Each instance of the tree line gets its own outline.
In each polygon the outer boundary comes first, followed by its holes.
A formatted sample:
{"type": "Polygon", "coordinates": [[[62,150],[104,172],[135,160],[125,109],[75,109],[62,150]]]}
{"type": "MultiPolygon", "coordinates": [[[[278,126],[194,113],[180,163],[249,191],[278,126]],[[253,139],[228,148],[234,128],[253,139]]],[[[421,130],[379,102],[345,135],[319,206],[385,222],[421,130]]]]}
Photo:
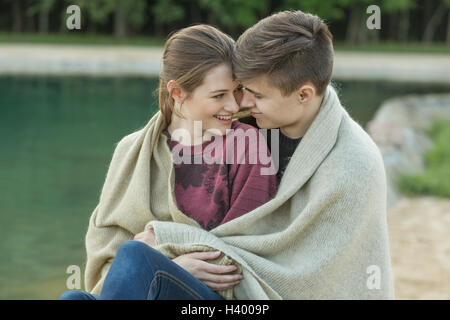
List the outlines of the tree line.
{"type": "Polygon", "coordinates": [[[297,9],[316,14],[326,20],[336,40],[344,41],[349,44],[360,44],[381,41],[416,42],[440,42],[450,45],[450,0],[283,0],[279,1],[271,0],[0,0],[0,31],[20,33],[63,33],[68,32],[66,25],[66,7],[75,4],[81,8],[81,30],[76,32],[95,34],[111,34],[118,38],[123,38],[135,35],[163,38],[171,31],[197,23],[206,23],[214,25],[235,37],[262,18],[274,12],[289,9],[297,9]],[[376,4],[381,10],[381,30],[369,30],[366,26],[366,21],[370,14],[366,12],[367,7],[376,4]]]}

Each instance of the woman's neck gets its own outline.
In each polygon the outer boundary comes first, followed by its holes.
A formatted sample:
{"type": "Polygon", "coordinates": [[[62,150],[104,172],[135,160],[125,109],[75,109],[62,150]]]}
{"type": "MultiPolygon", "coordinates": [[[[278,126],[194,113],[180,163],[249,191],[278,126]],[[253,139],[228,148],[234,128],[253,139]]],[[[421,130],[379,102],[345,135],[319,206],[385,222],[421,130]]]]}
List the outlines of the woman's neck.
{"type": "Polygon", "coordinates": [[[201,144],[206,141],[204,136],[204,132],[201,121],[193,121],[188,119],[184,119],[179,117],[175,115],[172,115],[171,123],[169,125],[167,129],[172,139],[184,145],[196,145],[201,144]]]}

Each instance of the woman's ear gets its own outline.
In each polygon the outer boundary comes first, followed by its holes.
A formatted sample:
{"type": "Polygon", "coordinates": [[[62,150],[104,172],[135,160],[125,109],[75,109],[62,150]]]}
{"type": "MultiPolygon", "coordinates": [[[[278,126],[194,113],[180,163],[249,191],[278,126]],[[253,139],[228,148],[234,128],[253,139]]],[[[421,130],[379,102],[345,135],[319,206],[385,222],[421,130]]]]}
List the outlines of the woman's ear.
{"type": "Polygon", "coordinates": [[[183,102],[184,96],[182,89],[178,86],[175,80],[170,80],[167,84],[167,89],[170,95],[176,102],[180,104],[183,102]]]}

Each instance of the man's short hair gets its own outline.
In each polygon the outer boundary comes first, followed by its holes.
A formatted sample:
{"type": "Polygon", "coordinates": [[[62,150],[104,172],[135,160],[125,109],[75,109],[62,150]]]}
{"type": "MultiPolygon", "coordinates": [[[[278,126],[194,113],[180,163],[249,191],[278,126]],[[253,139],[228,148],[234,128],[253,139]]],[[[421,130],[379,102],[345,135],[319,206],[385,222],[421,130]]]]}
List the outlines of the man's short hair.
{"type": "Polygon", "coordinates": [[[270,84],[278,88],[284,96],[289,95],[309,80],[315,87],[318,95],[323,94],[331,79],[333,64],[333,52],[332,35],[324,21],[315,15],[303,13],[302,11],[283,11],[272,15],[263,19],[247,30],[237,40],[233,56],[233,70],[237,80],[242,81],[250,80],[263,75],[267,75],[270,84]]]}

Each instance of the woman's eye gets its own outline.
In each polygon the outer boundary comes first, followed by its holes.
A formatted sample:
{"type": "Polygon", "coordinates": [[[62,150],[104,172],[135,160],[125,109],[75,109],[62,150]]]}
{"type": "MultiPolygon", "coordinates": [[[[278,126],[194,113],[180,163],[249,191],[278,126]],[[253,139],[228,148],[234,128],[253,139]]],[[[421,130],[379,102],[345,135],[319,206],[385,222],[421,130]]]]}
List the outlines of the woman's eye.
{"type": "Polygon", "coordinates": [[[219,99],[223,97],[224,95],[225,94],[220,94],[212,97],[215,99],[219,99]]]}

